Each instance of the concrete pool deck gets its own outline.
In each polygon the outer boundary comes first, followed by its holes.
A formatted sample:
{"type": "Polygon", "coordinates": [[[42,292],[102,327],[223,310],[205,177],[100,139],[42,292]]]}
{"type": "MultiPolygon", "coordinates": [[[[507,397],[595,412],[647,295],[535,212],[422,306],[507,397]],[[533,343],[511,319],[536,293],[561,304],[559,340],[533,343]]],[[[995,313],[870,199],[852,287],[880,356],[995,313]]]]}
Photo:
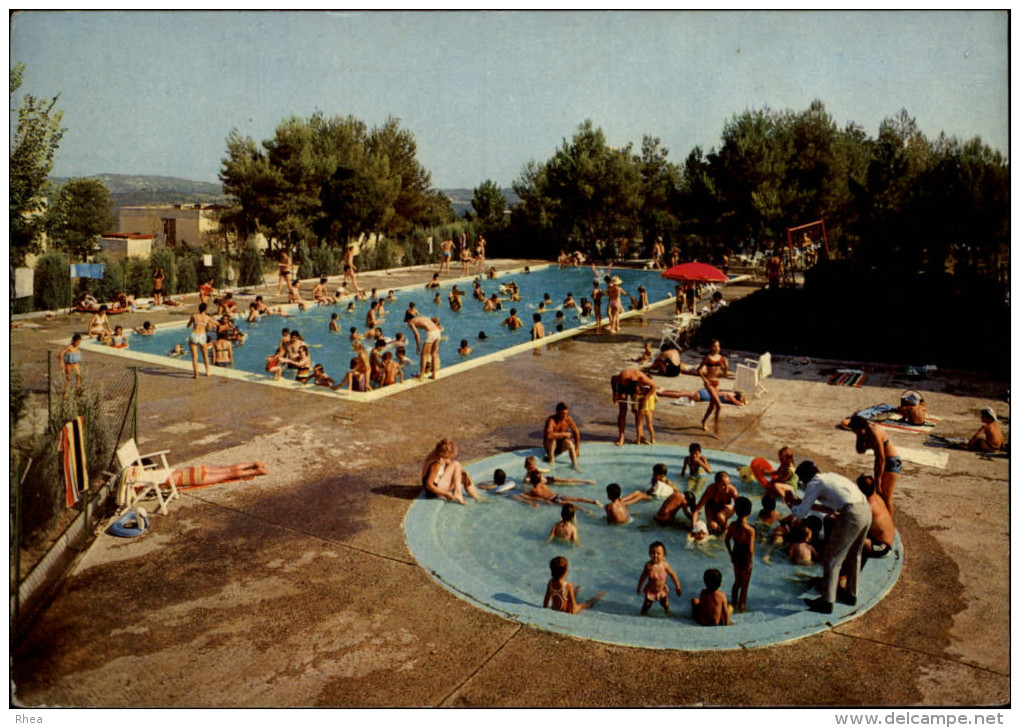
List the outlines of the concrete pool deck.
{"type": "MultiPolygon", "coordinates": [[[[418,488],[420,461],[440,436],[455,438],[464,461],[535,446],[544,420],[559,400],[568,402],[587,442],[610,442],[616,438],[616,412],[606,381],[650,338],[657,342],[671,308],[626,320],[620,335],[585,333],[365,405],[216,377],[192,380],[190,373],[150,364],[141,370],[141,451],[169,448],[173,465],[264,460],[270,476],[188,492],[138,540],[101,536],[27,636],[12,648],[13,702],[17,706],[134,707],[389,707],[422,706],[560,707],[852,705],[996,705],[1010,700],[1009,579],[1009,460],[950,450],[945,469],[905,463],[897,489],[897,526],[908,555],[896,587],[864,617],[784,645],[743,651],[689,652],[623,647],[552,634],[485,612],[450,594],[421,569],[407,548],[402,523],[418,488]]],[[[942,436],[970,436],[982,406],[993,405],[1008,429],[1007,384],[965,373],[941,371],[920,382],[898,379],[895,367],[872,366],[864,388],[828,386],[825,370],[844,363],[816,361],[802,367],[776,354],[767,393],[743,409],[725,408],[720,438],[697,429],[703,408],[660,402],[655,419],[658,441],[774,458],[779,445],[791,444],[800,459],[851,475],[870,469],[870,457],[855,454],[852,435],[834,428],[840,418],[863,406],[896,400],[906,387],[922,390],[942,436]]],[[[88,317],[65,314],[10,333],[16,358],[39,361],[53,343],[84,327],[88,317]]],[[[386,289],[428,281],[430,271],[360,275],[362,284],[386,289]]],[[[123,314],[116,320],[126,326],[173,320],[194,310],[194,296],[182,312],[123,314]]],[[[131,365],[115,357],[85,354],[85,377],[131,365]]],[[[896,445],[922,449],[923,436],[893,432],[896,445]]],[[[506,268],[535,261],[505,261],[506,268]]]]}

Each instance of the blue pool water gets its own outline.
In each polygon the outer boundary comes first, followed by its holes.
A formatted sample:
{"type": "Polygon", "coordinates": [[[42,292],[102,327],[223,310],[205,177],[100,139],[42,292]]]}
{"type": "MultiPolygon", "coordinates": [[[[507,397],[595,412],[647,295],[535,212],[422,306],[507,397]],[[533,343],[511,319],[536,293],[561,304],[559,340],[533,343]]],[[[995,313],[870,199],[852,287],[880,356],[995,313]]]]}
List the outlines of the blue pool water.
{"type": "MultiPolygon", "coordinates": [[[[609,527],[600,507],[577,504],[588,511],[577,513],[580,546],[547,541],[550,529],[559,519],[560,506],[541,506],[536,510],[501,495],[485,493],[490,502],[462,506],[424,497],[414,502],[406,518],[405,531],[410,549],[419,563],[452,592],[487,609],[548,630],[613,643],[672,649],[722,649],[764,645],[793,639],[826,629],[833,623],[859,615],[875,603],[896,583],[902,562],[902,548],[897,536],[895,553],[883,559],[869,561],[862,575],[857,608],[837,604],[833,616],[807,612],[801,598],[819,595],[810,578],[821,576],[821,566],[796,567],[778,549],[767,564],[768,545],[757,543],[746,613],[734,615],[732,626],[709,628],[695,624],[690,615],[690,598],[700,593],[706,568],[719,568],[728,600],[734,572],[720,537],[698,545],[688,542],[688,525],[659,526],[651,519],[662,501],[644,501],[631,506],[632,523],[609,527]],[[644,598],[635,591],[651,543],[658,540],[666,544],[667,560],[679,576],[684,595],[677,597],[670,581],[671,617],[656,603],[647,617],[638,614],[644,598]],[[583,587],[579,596],[582,602],[603,590],[606,594],[592,609],[573,616],[542,608],[551,557],[565,556],[571,565],[568,580],[583,587]]],[[[618,482],[625,493],[647,488],[654,463],[666,463],[670,477],[683,490],[688,486],[678,478],[686,448],[668,445],[616,447],[609,443],[584,443],[580,474],[559,461],[551,474],[595,480],[597,485],[552,485],[558,493],[606,502],[605,485],[618,482]]],[[[500,454],[464,466],[476,482],[491,480],[494,468],[502,468],[514,482],[522,481],[524,457],[540,453],[537,449],[500,454]]],[[[739,492],[753,500],[752,520],[760,508],[761,487],[741,482],[736,470],[751,460],[746,456],[706,450],[712,469],[728,471],[739,492]]]]}
{"type": "MultiPolygon", "coordinates": [[[[521,302],[503,301],[503,311],[483,312],[482,303],[473,299],[471,280],[457,283],[465,293],[462,310],[450,311],[447,296],[453,285],[448,283],[437,289],[425,290],[424,283],[432,274],[423,271],[422,286],[396,292],[396,301],[385,304],[386,313],[381,325],[385,336],[390,337],[401,331],[409,338],[408,356],[416,361],[413,335],[403,320],[409,302],[413,301],[424,316],[439,316],[446,339],[440,348],[444,366],[493,353],[530,340],[531,320],[546,292],[554,302],[541,317],[547,334],[556,332],[556,315],[569,291],[579,304],[582,297],[590,297],[593,277],[591,269],[546,267],[529,273],[505,273],[493,280],[481,279],[485,294],[499,293],[498,284],[514,281],[520,286],[521,302]],[[508,316],[510,307],[516,308],[525,325],[515,332],[500,325],[508,316]],[[466,358],[456,352],[461,339],[467,339],[474,351],[466,358]],[[432,303],[438,289],[442,304],[432,303]],[[478,333],[486,332],[487,340],[479,340],[478,333]]],[[[243,346],[234,346],[235,369],[264,375],[265,358],[274,353],[284,327],[299,331],[309,346],[313,362],[324,366],[326,372],[339,381],[348,369],[353,353],[349,339],[350,326],[364,334],[369,301],[358,302],[354,313],[346,311],[350,298],[346,298],[337,306],[312,306],[305,312],[294,311],[290,319],[272,315],[250,325],[240,316],[236,325],[248,336],[243,346]],[[340,333],[328,331],[332,313],[339,314],[340,333]]],[[[650,303],[665,299],[674,289],[675,283],[661,278],[656,271],[620,270],[612,273],[621,277],[625,292],[636,297],[638,285],[646,286],[650,303]]],[[[178,343],[187,351],[187,329],[181,327],[159,328],[152,336],[131,336],[130,349],[148,354],[165,355],[178,343]]],[[[577,310],[567,309],[564,313],[564,329],[576,328],[594,319],[580,319],[577,310]]],[[[235,296],[241,309],[246,309],[253,297],[235,296]]],[[[404,372],[409,377],[417,372],[417,365],[404,372]]],[[[376,297],[385,297],[388,291],[380,288],[376,297]]]]}

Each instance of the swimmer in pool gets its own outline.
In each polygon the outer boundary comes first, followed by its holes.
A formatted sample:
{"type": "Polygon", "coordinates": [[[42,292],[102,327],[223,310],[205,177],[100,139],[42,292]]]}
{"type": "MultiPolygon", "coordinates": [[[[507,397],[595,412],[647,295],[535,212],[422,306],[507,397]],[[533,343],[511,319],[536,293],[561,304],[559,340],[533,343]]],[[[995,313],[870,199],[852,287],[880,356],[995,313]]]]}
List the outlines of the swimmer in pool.
{"type": "Polygon", "coordinates": [[[667,578],[672,580],[675,586],[676,595],[681,597],[682,589],[676,573],[666,560],[666,546],[660,541],[654,541],[649,548],[649,560],[645,565],[637,585],[637,593],[644,593],[644,600],[640,613],[646,615],[655,601],[660,603],[667,615],[670,613],[667,578]]]}
{"type": "Polygon", "coordinates": [[[648,494],[642,491],[634,491],[626,496],[622,496],[622,490],[619,484],[611,483],[606,488],[607,496],[610,502],[605,507],[607,522],[612,525],[629,523],[632,519],[626,507],[638,502],[653,499],[648,494]]]}
{"type": "Polygon", "coordinates": [[[578,479],[546,478],[539,470],[534,470],[528,475],[527,482],[531,485],[531,490],[525,494],[512,496],[515,500],[519,500],[535,507],[539,504],[559,505],[563,503],[585,503],[600,506],[599,501],[590,499],[563,495],[554,492],[549,488],[548,484],[562,485],[567,484],[594,484],[594,481],[578,479]]]}
{"type": "Polygon", "coordinates": [[[685,458],[680,475],[682,479],[689,471],[688,486],[695,494],[699,491],[706,477],[701,472],[711,473],[712,469],[706,458],[702,454],[702,449],[700,443],[691,443],[689,446],[689,454],[685,458]]]}
{"type": "Polygon", "coordinates": [[[704,510],[706,522],[710,533],[719,534],[725,530],[727,522],[734,512],[734,502],[739,496],[737,490],[732,484],[728,473],[721,471],[716,473],[714,481],[702,496],[692,514],[692,520],[696,521],[699,514],[704,510]]]}
{"type": "Polygon", "coordinates": [[[693,619],[701,626],[720,626],[729,625],[733,610],[732,605],[728,604],[725,594],[720,590],[722,582],[722,573],[716,569],[707,569],[703,577],[706,588],[702,590],[699,597],[692,598],[691,602],[693,619]]]}
{"type": "Polygon", "coordinates": [[[731,597],[731,601],[739,612],[746,611],[748,588],[753,566],[754,549],[756,538],[755,528],[746,521],[752,510],[751,501],[745,497],[737,497],[735,505],[736,520],[727,526],[725,538],[725,544],[734,568],[734,581],[731,597]]]}
{"type": "Polygon", "coordinates": [[[578,532],[576,524],[576,507],[568,502],[561,507],[561,520],[552,526],[547,542],[551,542],[555,539],[559,539],[575,545],[579,545],[579,541],[578,532]]]}
{"type": "Polygon", "coordinates": [[[692,510],[696,503],[696,497],[694,493],[690,491],[683,493],[675,491],[668,496],[653,518],[655,522],[661,525],[668,525],[674,523],[677,514],[682,511],[690,520],[692,510]]]}
{"type": "Polygon", "coordinates": [[[591,599],[583,603],[577,603],[577,594],[580,590],[579,585],[576,589],[573,585],[565,580],[569,570],[569,565],[566,557],[556,556],[550,562],[551,578],[547,584],[547,588],[543,601],[543,608],[551,608],[558,611],[575,614],[592,607],[603,596],[604,592],[600,591],[591,599]]]}
{"type": "Polygon", "coordinates": [[[477,484],[479,489],[491,490],[495,489],[496,493],[504,492],[515,489],[517,484],[513,481],[507,479],[505,471],[497,467],[494,471],[492,481],[484,484],[477,484]]]}
{"type": "Polygon", "coordinates": [[[510,311],[510,315],[501,324],[501,326],[506,326],[511,331],[519,329],[524,325],[522,320],[518,317],[516,308],[512,308],[510,311]]]}

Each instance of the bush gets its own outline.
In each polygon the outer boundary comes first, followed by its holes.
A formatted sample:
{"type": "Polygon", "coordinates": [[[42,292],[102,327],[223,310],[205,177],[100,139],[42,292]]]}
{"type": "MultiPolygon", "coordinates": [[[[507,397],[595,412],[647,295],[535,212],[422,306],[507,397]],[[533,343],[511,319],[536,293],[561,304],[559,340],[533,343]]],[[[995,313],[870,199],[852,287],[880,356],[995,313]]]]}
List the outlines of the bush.
{"type": "Polygon", "coordinates": [[[172,296],[176,291],[176,264],[175,257],[172,251],[165,249],[161,249],[152,252],[149,260],[150,266],[150,274],[149,289],[145,295],[151,294],[152,283],[151,276],[159,267],[163,269],[165,276],[163,287],[164,293],[172,296]]]}
{"type": "Polygon", "coordinates": [[[31,442],[26,455],[32,459],[33,464],[22,489],[22,522],[21,545],[26,546],[45,535],[65,508],[62,458],[58,450],[59,434],[64,424],[79,415],[84,416],[86,436],[86,455],[90,483],[96,482],[110,461],[115,445],[116,437],[103,413],[103,405],[106,398],[101,384],[94,382],[80,394],[62,396],[62,377],[55,377],[51,384],[52,411],[46,431],[31,442]]]}
{"type": "Polygon", "coordinates": [[[96,262],[104,265],[104,277],[100,280],[80,280],[79,292],[88,291],[101,302],[111,302],[119,292],[124,291],[124,261],[112,262],[101,256],[96,258],[96,262]]]}
{"type": "Polygon", "coordinates": [[[307,242],[302,241],[298,247],[296,258],[292,263],[297,265],[297,275],[298,279],[307,279],[315,276],[315,267],[309,249],[307,242]]]}
{"type": "Polygon", "coordinates": [[[259,285],[263,283],[264,276],[263,265],[263,256],[254,243],[249,242],[244,245],[240,253],[239,264],[238,286],[245,287],[259,285]]]}
{"type": "Polygon", "coordinates": [[[36,310],[52,310],[70,306],[71,300],[71,288],[69,274],[69,265],[65,256],[61,253],[54,251],[43,255],[37,262],[34,277],[34,294],[36,310]]]}
{"type": "Polygon", "coordinates": [[[152,285],[152,271],[149,261],[140,259],[130,259],[125,262],[124,282],[122,290],[131,295],[138,297],[151,293],[152,285]]]}
{"type": "Polygon", "coordinates": [[[310,256],[312,263],[312,271],[309,277],[313,277],[317,278],[332,275],[335,266],[334,261],[334,253],[332,249],[328,247],[319,247],[310,250],[310,256]]]}
{"type": "Polygon", "coordinates": [[[177,257],[176,272],[176,284],[174,293],[178,294],[197,291],[198,287],[198,277],[196,271],[195,261],[193,256],[187,255],[177,257]]]}

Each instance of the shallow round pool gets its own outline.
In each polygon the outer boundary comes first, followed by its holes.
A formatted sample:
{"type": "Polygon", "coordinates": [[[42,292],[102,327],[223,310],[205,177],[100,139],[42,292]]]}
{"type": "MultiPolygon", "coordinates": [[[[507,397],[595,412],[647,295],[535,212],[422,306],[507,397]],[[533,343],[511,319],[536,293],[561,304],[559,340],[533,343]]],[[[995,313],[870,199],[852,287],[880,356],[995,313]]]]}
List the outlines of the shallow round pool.
{"type": "MultiPolygon", "coordinates": [[[[729,627],[701,627],[691,619],[690,598],[700,593],[706,568],[719,568],[728,599],[734,574],[721,537],[697,544],[689,540],[689,525],[681,514],[677,525],[664,527],[651,520],[662,501],[643,501],[629,507],[633,520],[627,525],[608,526],[601,508],[580,503],[577,517],[580,545],[547,541],[551,527],[560,519],[560,506],[542,505],[537,510],[501,494],[483,491],[488,502],[468,501],[467,506],[421,497],[413,503],[406,517],[405,532],[410,550],[421,565],[454,594],[508,618],[556,632],[604,642],[654,648],[699,650],[763,646],[812,634],[864,613],[890,590],[900,574],[903,552],[899,536],[889,557],[868,561],[860,580],[857,607],[836,604],[832,616],[808,612],[801,599],[817,596],[822,566],[797,567],[778,549],[771,554],[767,543],[757,542],[746,613],[735,614],[729,627]],[[668,561],[680,579],[684,595],[677,597],[670,581],[671,616],[656,603],[646,617],[638,614],[644,597],[635,591],[651,542],[664,542],[668,561]],[[568,580],[581,588],[579,602],[604,590],[604,597],[592,608],[575,616],[542,608],[551,557],[565,556],[571,565],[568,580]]],[[[666,463],[670,478],[684,491],[688,484],[678,476],[688,448],[669,445],[615,447],[604,443],[582,443],[581,472],[573,471],[566,456],[550,471],[553,476],[587,478],[597,485],[552,485],[558,493],[606,502],[605,485],[618,482],[625,493],[648,487],[654,464],[666,463]]],[[[494,469],[502,468],[515,483],[523,480],[525,456],[542,454],[538,449],[504,453],[464,465],[476,483],[491,481],[494,469]]],[[[704,450],[714,471],[727,470],[739,492],[753,500],[752,522],[760,508],[761,486],[740,481],[737,470],[752,458],[722,451],[704,450]]]]}

